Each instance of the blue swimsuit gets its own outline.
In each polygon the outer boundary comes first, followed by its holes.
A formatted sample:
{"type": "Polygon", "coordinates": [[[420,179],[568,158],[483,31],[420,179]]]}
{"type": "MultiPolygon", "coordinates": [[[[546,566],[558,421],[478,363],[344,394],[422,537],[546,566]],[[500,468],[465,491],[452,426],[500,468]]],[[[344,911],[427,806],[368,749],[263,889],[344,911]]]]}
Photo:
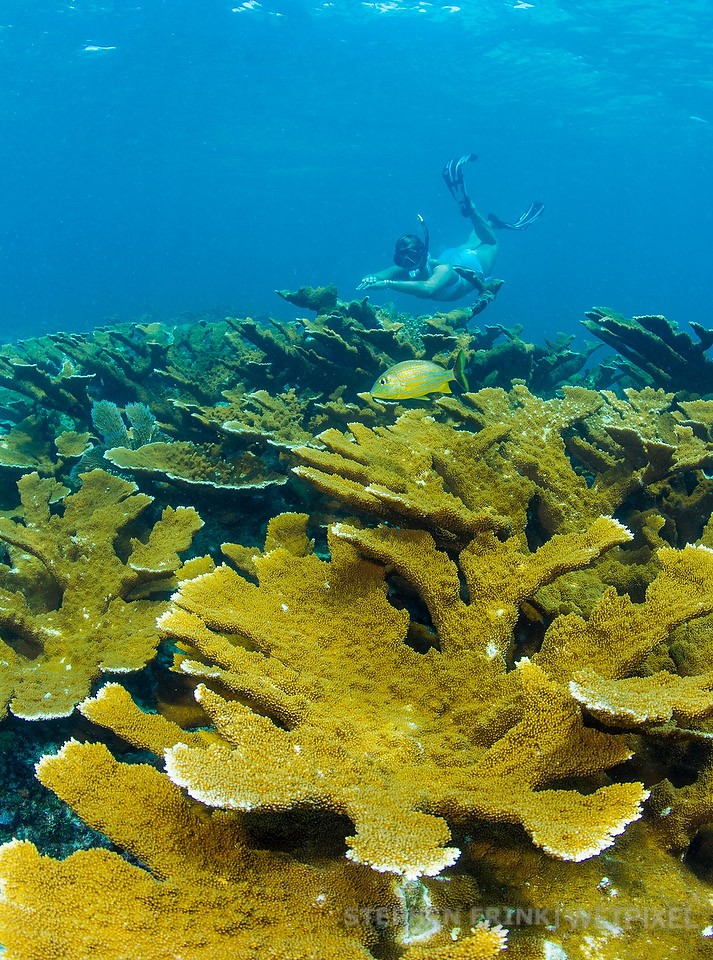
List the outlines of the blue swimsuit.
{"type": "MultiPolygon", "coordinates": [[[[483,269],[478,259],[476,250],[463,246],[459,246],[445,249],[433,262],[453,266],[462,266],[478,274],[481,278],[485,279],[483,269]]],[[[446,299],[457,299],[472,293],[474,288],[472,284],[462,277],[456,274],[441,291],[441,295],[446,299]]],[[[432,272],[432,262],[429,261],[428,270],[432,272]]]]}
{"type": "Polygon", "coordinates": [[[444,263],[454,266],[461,266],[477,273],[484,279],[484,272],[479,260],[475,249],[464,246],[459,246],[445,249],[436,259],[440,263],[444,263]]]}

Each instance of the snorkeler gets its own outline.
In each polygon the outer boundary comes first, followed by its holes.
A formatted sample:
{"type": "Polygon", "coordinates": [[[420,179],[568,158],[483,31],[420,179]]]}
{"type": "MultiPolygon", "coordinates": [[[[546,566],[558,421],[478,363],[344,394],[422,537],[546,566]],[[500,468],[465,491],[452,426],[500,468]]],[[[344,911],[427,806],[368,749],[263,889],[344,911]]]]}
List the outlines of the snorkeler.
{"type": "Polygon", "coordinates": [[[421,298],[442,301],[455,301],[476,292],[478,296],[473,306],[473,315],[479,313],[493,300],[504,281],[492,278],[492,272],[498,253],[497,229],[523,230],[542,215],[545,206],[536,200],[518,220],[509,223],[491,213],[485,219],[474,206],[466,190],[463,174],[465,164],[478,158],[475,154],[468,154],[458,159],[449,161],[442,171],[443,178],[462,215],[471,221],[472,231],[464,244],[444,250],[437,258],[430,257],[428,231],[423,218],[419,215],[422,237],[412,234],[403,235],[397,241],[394,253],[394,266],[364,277],[358,285],[358,290],[389,289],[421,298]]]}

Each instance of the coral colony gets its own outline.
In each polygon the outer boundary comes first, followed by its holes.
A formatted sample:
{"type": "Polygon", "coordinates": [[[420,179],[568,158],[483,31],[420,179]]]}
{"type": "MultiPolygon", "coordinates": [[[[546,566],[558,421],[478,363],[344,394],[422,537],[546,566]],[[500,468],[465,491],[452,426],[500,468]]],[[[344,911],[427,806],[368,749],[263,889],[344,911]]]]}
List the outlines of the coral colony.
{"type": "Polygon", "coordinates": [[[697,327],[698,344],[660,316],[628,319],[602,309],[587,314],[586,328],[618,351],[595,363],[593,342],[578,350],[564,337],[539,346],[523,341],[520,329],[470,328],[468,310],[413,319],[362,301],[342,303],[332,287],[281,293],[308,316],[289,322],[236,319],[119,326],[81,335],[56,334],[0,349],[0,474],[0,696],[8,727],[61,730],[36,764],[37,792],[75,812],[78,842],[49,857],[31,823],[0,849],[0,939],[9,960],[169,960],[369,960],[485,960],[492,957],[704,958],[713,938],[713,404],[711,332],[697,327]],[[448,371],[462,352],[471,390],[388,403],[368,393],[379,373],[403,361],[432,360],[448,371]]]}

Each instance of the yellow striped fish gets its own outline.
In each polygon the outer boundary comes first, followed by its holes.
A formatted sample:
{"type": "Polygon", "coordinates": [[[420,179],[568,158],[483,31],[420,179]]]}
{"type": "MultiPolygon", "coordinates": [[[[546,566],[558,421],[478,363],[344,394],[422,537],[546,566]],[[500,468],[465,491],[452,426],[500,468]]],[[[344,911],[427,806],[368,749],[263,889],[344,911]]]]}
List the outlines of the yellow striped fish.
{"type": "Polygon", "coordinates": [[[433,361],[411,360],[398,363],[387,369],[375,382],[369,392],[374,398],[394,401],[419,398],[435,392],[451,393],[450,382],[456,379],[465,390],[469,390],[465,372],[466,354],[462,350],[457,354],[453,369],[447,369],[433,361]]]}

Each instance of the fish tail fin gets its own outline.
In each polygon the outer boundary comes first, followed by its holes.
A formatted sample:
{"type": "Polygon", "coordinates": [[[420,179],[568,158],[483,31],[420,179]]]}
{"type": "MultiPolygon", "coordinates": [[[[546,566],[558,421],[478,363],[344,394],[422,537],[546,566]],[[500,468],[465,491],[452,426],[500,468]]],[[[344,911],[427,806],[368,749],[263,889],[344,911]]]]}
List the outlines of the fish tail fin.
{"type": "Polygon", "coordinates": [[[465,391],[469,391],[469,385],[466,373],[467,359],[465,351],[461,348],[456,356],[453,369],[453,373],[456,380],[465,391]]]}

